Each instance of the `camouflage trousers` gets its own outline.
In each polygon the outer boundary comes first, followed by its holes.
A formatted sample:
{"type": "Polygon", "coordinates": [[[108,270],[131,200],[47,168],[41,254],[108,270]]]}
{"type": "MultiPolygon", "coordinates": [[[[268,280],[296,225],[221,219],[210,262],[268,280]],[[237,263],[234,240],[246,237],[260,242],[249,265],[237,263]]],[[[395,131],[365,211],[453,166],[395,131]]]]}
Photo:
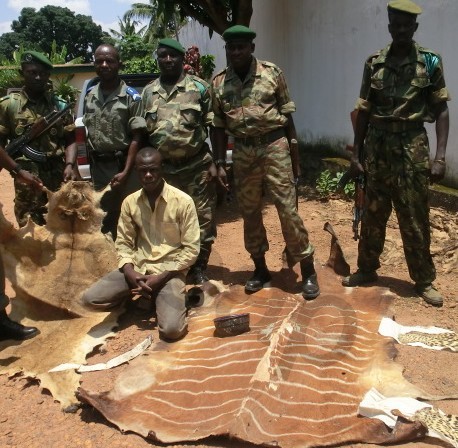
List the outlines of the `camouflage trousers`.
{"type": "Polygon", "coordinates": [[[365,143],[366,197],[365,209],[361,223],[361,237],[358,248],[358,267],[363,270],[375,270],[380,267],[379,259],[384,247],[387,222],[394,206],[404,247],[404,252],[411,279],[417,283],[430,283],[435,279],[436,273],[430,250],[430,234],[428,188],[429,180],[429,144],[426,131],[422,129],[399,133],[395,133],[369,128],[365,143]]]}
{"type": "MultiPolygon", "coordinates": [[[[29,216],[36,224],[45,225],[45,220],[44,216],[47,211],[46,205],[48,201],[47,196],[45,192],[37,192],[22,183],[14,181],[15,192],[14,209],[15,215],[18,225],[22,227],[26,224],[29,216]]],[[[28,171],[39,177],[43,181],[43,185],[50,191],[57,191],[63,182],[63,174],[65,167],[65,161],[63,156],[50,158],[46,162],[42,163],[35,162],[25,158],[16,159],[23,169],[28,171]]]]}
{"type": "MultiPolygon", "coordinates": [[[[125,183],[106,192],[101,199],[100,206],[106,214],[102,222],[102,233],[111,235],[114,241],[117,235],[117,226],[120,214],[122,201],[130,194],[140,189],[141,186],[137,172],[133,169],[125,183]]],[[[117,160],[115,158],[106,160],[91,160],[91,172],[94,189],[97,191],[104,189],[116,174],[122,171],[122,167],[117,160]]]]}
{"type": "Polygon", "coordinates": [[[308,233],[301,218],[296,209],[296,195],[289,148],[287,139],[284,137],[268,145],[252,146],[243,144],[242,140],[235,140],[233,155],[234,185],[237,200],[244,222],[244,238],[245,248],[253,258],[262,257],[269,248],[266,231],[262,216],[264,189],[269,193],[277,210],[283,235],[290,258],[293,262],[297,262],[313,254],[314,249],[309,240],[308,233]]]}
{"type": "Polygon", "coordinates": [[[170,173],[167,169],[167,164],[164,164],[163,171],[163,175],[166,182],[191,196],[195,204],[197,212],[200,230],[200,251],[195,264],[205,269],[209,259],[212,245],[215,240],[217,235],[215,211],[216,209],[216,186],[213,180],[207,181],[207,175],[210,163],[188,170],[184,169],[177,173],[170,173]]]}

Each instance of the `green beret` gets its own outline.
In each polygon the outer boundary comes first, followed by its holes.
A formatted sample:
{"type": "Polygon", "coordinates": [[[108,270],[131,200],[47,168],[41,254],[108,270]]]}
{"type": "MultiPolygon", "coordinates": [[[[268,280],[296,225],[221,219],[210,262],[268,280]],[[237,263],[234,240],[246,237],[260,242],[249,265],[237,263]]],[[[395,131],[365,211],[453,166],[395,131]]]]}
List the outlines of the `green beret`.
{"type": "Polygon", "coordinates": [[[172,48],[183,54],[187,53],[186,52],[186,51],[182,45],[176,40],[171,38],[164,38],[158,41],[158,48],[164,46],[172,48]]]}
{"type": "Polygon", "coordinates": [[[387,6],[389,13],[390,11],[397,12],[401,12],[413,15],[418,15],[422,13],[422,8],[410,0],[391,0],[387,6]]]}
{"type": "Polygon", "coordinates": [[[39,52],[33,51],[24,51],[21,57],[21,64],[32,63],[38,63],[43,65],[49,69],[53,69],[53,66],[50,60],[43,54],[39,52]]]}
{"type": "Polygon", "coordinates": [[[256,37],[256,33],[248,27],[241,25],[235,25],[225,30],[222,35],[223,38],[226,42],[231,40],[238,39],[247,39],[251,40],[256,37]]]}

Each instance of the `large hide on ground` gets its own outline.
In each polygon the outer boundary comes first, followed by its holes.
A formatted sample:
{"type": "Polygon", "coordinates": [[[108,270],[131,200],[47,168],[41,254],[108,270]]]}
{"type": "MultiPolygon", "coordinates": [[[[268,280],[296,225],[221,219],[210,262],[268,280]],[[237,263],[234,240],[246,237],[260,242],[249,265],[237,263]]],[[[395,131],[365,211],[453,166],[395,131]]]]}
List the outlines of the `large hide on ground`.
{"type": "Polygon", "coordinates": [[[388,349],[393,346],[377,332],[381,318],[388,313],[390,298],[384,288],[344,289],[336,275],[328,269],[319,269],[319,276],[322,294],[312,302],[274,288],[246,296],[241,286],[233,286],[191,314],[188,335],[182,340],[173,344],[157,343],[153,349],[124,369],[111,390],[102,392],[80,389],[80,397],[95,407],[108,419],[124,431],[129,430],[165,443],[199,440],[212,435],[226,435],[254,443],[288,447],[324,446],[353,441],[376,443],[396,442],[404,438],[412,438],[414,428],[391,434],[380,421],[357,416],[358,406],[363,396],[373,386],[387,396],[420,395],[419,391],[402,377],[401,368],[393,362],[388,349]],[[251,313],[250,332],[227,338],[215,338],[213,318],[235,313],[251,313]]]}
{"type": "Polygon", "coordinates": [[[17,230],[0,215],[0,235],[1,251],[5,266],[6,274],[18,294],[27,296],[67,311],[71,314],[81,316],[90,313],[81,303],[80,299],[84,290],[108,272],[116,268],[116,254],[113,242],[100,232],[103,211],[99,207],[100,193],[96,193],[88,182],[71,182],[66,184],[57,193],[48,193],[49,198],[47,220],[46,226],[39,226],[31,221],[23,228],[17,230]]]}
{"type": "Polygon", "coordinates": [[[39,226],[30,221],[25,228],[17,229],[0,213],[0,248],[7,276],[17,295],[12,301],[12,318],[24,324],[37,326],[42,334],[30,340],[19,343],[11,341],[0,342],[0,373],[14,374],[18,372],[40,379],[42,387],[49,389],[53,395],[64,407],[76,401],[74,393],[79,384],[79,376],[74,371],[49,373],[48,370],[64,362],[84,363],[86,355],[103,342],[116,324],[117,313],[100,313],[86,309],[81,302],[82,293],[93,283],[116,266],[116,254],[113,243],[100,232],[100,225],[103,213],[99,206],[100,194],[94,192],[90,184],[83,182],[70,182],[54,194],[49,193],[47,225],[39,226]]]}

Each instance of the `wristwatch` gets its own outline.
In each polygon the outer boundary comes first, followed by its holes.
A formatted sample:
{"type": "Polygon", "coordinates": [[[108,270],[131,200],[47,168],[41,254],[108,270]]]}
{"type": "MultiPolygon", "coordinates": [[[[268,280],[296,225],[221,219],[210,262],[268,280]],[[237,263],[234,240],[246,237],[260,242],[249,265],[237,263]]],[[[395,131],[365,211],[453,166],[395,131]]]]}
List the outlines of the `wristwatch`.
{"type": "Polygon", "coordinates": [[[214,161],[215,165],[218,167],[223,166],[225,169],[226,165],[226,160],[224,159],[218,159],[214,161]]]}

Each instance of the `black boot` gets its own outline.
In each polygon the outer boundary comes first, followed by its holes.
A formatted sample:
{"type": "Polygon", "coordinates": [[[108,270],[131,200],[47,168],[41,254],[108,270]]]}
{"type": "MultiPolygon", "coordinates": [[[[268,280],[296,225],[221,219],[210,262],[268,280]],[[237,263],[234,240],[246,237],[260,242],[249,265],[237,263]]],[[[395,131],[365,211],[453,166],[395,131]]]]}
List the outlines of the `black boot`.
{"type": "Polygon", "coordinates": [[[312,300],[316,298],[320,293],[320,291],[317,279],[317,275],[314,266],[313,261],[313,257],[308,257],[300,261],[301,272],[303,281],[302,288],[302,296],[307,300],[312,300]]]}
{"type": "Polygon", "coordinates": [[[250,293],[258,291],[266,287],[270,286],[271,275],[268,269],[266,264],[265,257],[264,256],[260,257],[252,257],[255,265],[254,275],[246,282],[245,287],[245,291],[250,293]]]}
{"type": "Polygon", "coordinates": [[[34,327],[27,327],[20,324],[11,320],[7,315],[4,310],[0,312],[0,340],[6,340],[10,339],[17,340],[22,340],[29,339],[35,336],[39,333],[38,329],[34,327]]]}

